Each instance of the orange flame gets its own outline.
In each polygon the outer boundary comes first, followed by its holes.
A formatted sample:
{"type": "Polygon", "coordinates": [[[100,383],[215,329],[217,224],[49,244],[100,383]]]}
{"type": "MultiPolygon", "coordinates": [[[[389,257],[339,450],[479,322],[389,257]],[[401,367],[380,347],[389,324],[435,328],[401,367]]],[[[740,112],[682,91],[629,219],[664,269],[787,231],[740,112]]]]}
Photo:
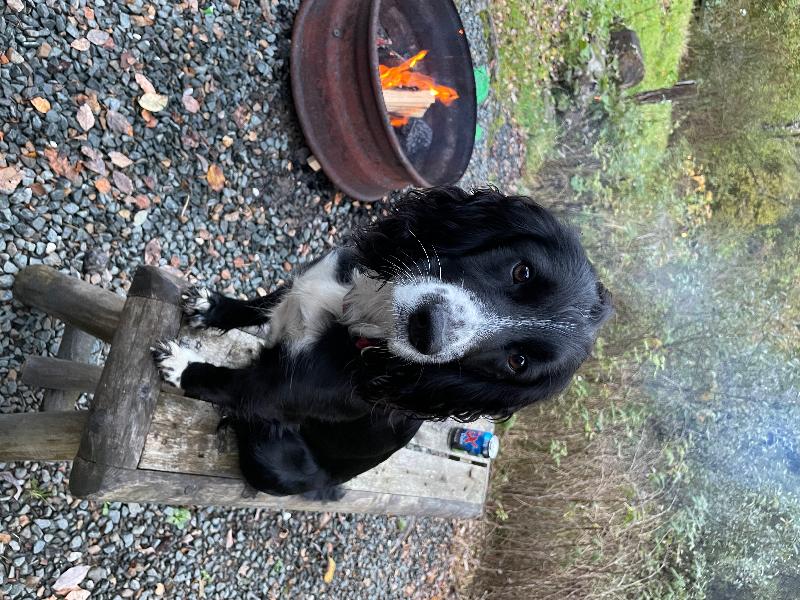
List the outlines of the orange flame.
{"type": "MultiPolygon", "coordinates": [[[[447,106],[451,105],[459,96],[454,88],[437,84],[433,78],[427,75],[411,71],[427,54],[428,50],[423,50],[395,67],[388,67],[379,63],[379,73],[382,89],[390,89],[398,87],[411,88],[416,88],[420,90],[431,90],[435,98],[447,106]]],[[[408,117],[393,117],[389,121],[395,128],[408,123],[408,117]]]]}

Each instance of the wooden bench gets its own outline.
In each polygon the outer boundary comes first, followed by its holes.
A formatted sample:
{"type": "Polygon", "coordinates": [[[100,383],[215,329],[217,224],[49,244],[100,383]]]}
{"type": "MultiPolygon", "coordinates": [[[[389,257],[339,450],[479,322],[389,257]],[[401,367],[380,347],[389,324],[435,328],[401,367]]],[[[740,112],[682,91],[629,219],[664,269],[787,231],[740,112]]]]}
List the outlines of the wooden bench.
{"type": "MultiPolygon", "coordinates": [[[[19,272],[14,285],[15,299],[64,321],[72,332],[86,332],[112,345],[104,367],[69,360],[74,344],[59,350],[59,357],[27,357],[21,377],[25,384],[71,393],[43,407],[45,412],[0,415],[0,462],[18,460],[50,461],[73,460],[69,488],[75,496],[102,501],[156,502],[170,504],[252,506],[283,509],[422,515],[472,518],[482,514],[489,476],[488,460],[453,452],[448,448],[447,435],[454,422],[426,423],[411,442],[384,463],[345,484],[346,494],[338,503],[324,503],[296,497],[275,497],[259,493],[245,483],[240,474],[232,432],[217,432],[220,416],[211,404],[181,395],[181,391],[162,383],[148,351],[157,339],[178,337],[204,354],[207,350],[235,365],[249,360],[263,341],[245,331],[218,332],[181,329],[180,294],[186,282],[154,266],[138,268],[126,298],[37,264],[19,272]],[[88,411],[76,411],[63,404],[66,397],[71,406],[78,391],[94,394],[88,411]]],[[[492,423],[482,420],[471,427],[490,429],[492,423]]]]}

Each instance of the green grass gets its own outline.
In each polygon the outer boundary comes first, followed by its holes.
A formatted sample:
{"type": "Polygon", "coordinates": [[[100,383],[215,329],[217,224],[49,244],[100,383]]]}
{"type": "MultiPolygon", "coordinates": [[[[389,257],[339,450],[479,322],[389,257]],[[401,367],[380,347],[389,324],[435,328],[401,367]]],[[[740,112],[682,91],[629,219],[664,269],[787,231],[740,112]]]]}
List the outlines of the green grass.
{"type": "MultiPolygon", "coordinates": [[[[592,40],[605,40],[616,18],[639,34],[644,56],[646,73],[644,81],[628,93],[671,86],[678,80],[678,68],[686,46],[693,4],[692,0],[674,0],[668,3],[663,0],[583,0],[568,2],[530,2],[526,0],[500,0],[491,3],[491,15],[496,27],[500,76],[495,89],[503,98],[507,98],[518,123],[527,133],[527,174],[534,175],[557,143],[558,127],[547,108],[547,99],[554,77],[566,67],[579,65],[586,58],[581,53],[592,40]]],[[[643,133],[642,144],[650,144],[654,150],[666,148],[671,128],[671,111],[668,104],[656,107],[629,107],[634,111],[641,111],[642,121],[649,126],[643,133]]]]}
{"type": "Polygon", "coordinates": [[[643,50],[646,68],[645,79],[640,85],[632,89],[631,93],[671,86],[679,80],[678,66],[686,48],[693,4],[693,0],[677,0],[669,3],[669,10],[663,10],[663,2],[647,2],[624,0],[619,2],[618,10],[627,26],[638,33],[643,50]],[[644,9],[641,5],[649,5],[644,9]]]}

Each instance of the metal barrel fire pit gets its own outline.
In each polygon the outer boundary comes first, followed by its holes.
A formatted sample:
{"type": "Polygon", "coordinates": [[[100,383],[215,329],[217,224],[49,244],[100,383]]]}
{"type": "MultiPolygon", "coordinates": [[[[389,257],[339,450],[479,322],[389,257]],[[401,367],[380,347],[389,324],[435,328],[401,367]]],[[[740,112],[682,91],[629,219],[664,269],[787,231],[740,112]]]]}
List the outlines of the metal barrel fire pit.
{"type": "Polygon", "coordinates": [[[329,178],[343,191],[356,199],[375,200],[394,190],[411,185],[426,187],[454,183],[464,174],[473,150],[477,110],[472,60],[461,20],[451,0],[304,0],[295,19],[291,58],[291,77],[295,106],[307,143],[329,178]],[[419,75],[393,92],[395,96],[419,98],[417,79],[436,81],[430,99],[411,116],[398,118],[393,100],[387,111],[386,73],[389,68],[410,69],[419,75]],[[452,93],[449,100],[434,90],[440,86],[452,93]]]}

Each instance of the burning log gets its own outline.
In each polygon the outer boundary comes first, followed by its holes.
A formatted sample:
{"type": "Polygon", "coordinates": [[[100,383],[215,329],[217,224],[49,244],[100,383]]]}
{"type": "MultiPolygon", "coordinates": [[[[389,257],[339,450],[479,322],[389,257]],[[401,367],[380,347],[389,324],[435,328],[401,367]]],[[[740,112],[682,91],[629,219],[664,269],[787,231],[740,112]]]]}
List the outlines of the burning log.
{"type": "Polygon", "coordinates": [[[436,95],[434,91],[429,89],[422,90],[394,89],[385,89],[382,91],[387,110],[390,114],[400,117],[411,118],[409,117],[421,118],[427,110],[436,100],[436,95]]]}
{"type": "Polygon", "coordinates": [[[379,72],[385,105],[390,116],[390,122],[393,127],[400,127],[408,124],[410,118],[421,118],[430,106],[437,100],[448,106],[459,97],[457,92],[452,88],[437,84],[431,76],[411,71],[427,54],[427,50],[423,50],[393,68],[379,63],[379,72]]]}

